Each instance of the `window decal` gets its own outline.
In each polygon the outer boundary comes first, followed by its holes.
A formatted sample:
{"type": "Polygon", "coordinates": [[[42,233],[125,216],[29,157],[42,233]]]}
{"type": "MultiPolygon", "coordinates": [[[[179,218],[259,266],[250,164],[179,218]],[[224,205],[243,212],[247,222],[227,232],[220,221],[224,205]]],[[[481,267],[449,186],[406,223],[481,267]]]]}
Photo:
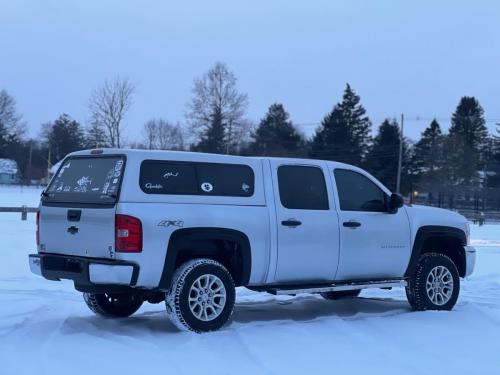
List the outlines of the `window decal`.
{"type": "Polygon", "coordinates": [[[213,185],[207,182],[205,182],[201,184],[201,189],[205,192],[212,192],[213,190],[213,185]]]}
{"type": "Polygon", "coordinates": [[[171,177],[177,177],[179,174],[179,172],[167,172],[162,176],[167,179],[171,177]]]}

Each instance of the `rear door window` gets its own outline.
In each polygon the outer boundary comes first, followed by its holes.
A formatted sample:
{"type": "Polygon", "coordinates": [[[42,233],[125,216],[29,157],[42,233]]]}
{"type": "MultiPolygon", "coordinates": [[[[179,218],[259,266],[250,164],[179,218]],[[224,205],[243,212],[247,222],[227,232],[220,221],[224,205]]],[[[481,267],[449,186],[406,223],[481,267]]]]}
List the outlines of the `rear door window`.
{"type": "Polygon", "coordinates": [[[123,156],[101,156],[97,157],[71,157],[65,160],[47,188],[44,201],[60,202],[103,204],[114,203],[118,194],[124,169],[125,159],[123,156]]]}
{"type": "Polygon", "coordinates": [[[328,210],[329,206],[327,190],[324,176],[322,171],[319,167],[305,166],[280,166],[278,169],[278,180],[280,199],[282,206],[289,209],[316,210],[328,210]]]}
{"type": "Polygon", "coordinates": [[[141,164],[140,177],[140,186],[143,191],[148,194],[165,194],[198,195],[229,196],[249,197],[253,195],[254,189],[254,175],[253,171],[249,166],[237,164],[203,163],[199,162],[174,162],[166,161],[146,160],[141,164]]]}

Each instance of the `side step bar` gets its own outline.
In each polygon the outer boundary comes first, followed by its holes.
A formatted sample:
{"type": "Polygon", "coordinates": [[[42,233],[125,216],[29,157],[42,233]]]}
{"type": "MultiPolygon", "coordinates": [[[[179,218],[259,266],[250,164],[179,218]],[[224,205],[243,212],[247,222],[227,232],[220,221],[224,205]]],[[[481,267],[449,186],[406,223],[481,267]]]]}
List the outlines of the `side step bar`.
{"type": "Polygon", "coordinates": [[[362,289],[373,288],[383,288],[406,287],[408,283],[404,280],[398,279],[396,280],[383,280],[364,282],[358,282],[342,283],[319,286],[310,286],[300,287],[294,286],[288,287],[272,288],[266,289],[269,293],[277,295],[293,295],[301,293],[316,293],[336,291],[342,291],[362,289]]]}

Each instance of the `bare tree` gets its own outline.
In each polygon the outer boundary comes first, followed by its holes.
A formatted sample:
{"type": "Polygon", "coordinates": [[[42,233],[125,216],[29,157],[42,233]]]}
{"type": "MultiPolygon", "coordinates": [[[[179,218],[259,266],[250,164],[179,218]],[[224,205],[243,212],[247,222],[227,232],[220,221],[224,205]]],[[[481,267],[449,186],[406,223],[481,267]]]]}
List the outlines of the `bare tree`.
{"type": "Polygon", "coordinates": [[[90,124],[97,129],[100,127],[105,131],[107,140],[110,147],[121,147],[123,136],[123,119],[133,102],[133,98],[135,87],[127,78],[118,77],[110,81],[106,80],[104,84],[92,93],[88,103],[90,114],[90,124]]]}
{"type": "Polygon", "coordinates": [[[9,94],[6,90],[0,90],[0,129],[4,129],[4,131],[8,134],[17,136],[17,138],[21,138],[26,132],[26,124],[21,121],[22,117],[17,111],[16,102],[13,96],[9,94]]]}
{"type": "Polygon", "coordinates": [[[143,131],[144,135],[144,144],[150,149],[173,150],[182,150],[184,147],[183,135],[180,125],[174,125],[160,118],[161,119],[152,119],[145,123],[143,131]]]}
{"type": "Polygon", "coordinates": [[[225,150],[201,150],[203,151],[218,152],[222,151],[228,153],[237,146],[242,136],[242,129],[245,129],[247,122],[244,118],[245,111],[248,104],[247,94],[239,93],[236,87],[237,80],[234,74],[228,68],[226,64],[218,62],[202,77],[195,80],[192,90],[192,98],[188,105],[188,112],[186,115],[188,122],[195,137],[195,141],[199,141],[204,144],[222,144],[225,150]],[[223,139],[212,142],[206,139],[214,134],[219,134],[223,139]],[[214,125],[223,127],[223,132],[216,131],[216,132],[210,130],[214,125]]]}
{"type": "Polygon", "coordinates": [[[157,139],[158,125],[157,121],[153,119],[148,121],[144,124],[143,133],[143,137],[144,141],[143,144],[145,144],[148,149],[155,149],[157,139]]]}

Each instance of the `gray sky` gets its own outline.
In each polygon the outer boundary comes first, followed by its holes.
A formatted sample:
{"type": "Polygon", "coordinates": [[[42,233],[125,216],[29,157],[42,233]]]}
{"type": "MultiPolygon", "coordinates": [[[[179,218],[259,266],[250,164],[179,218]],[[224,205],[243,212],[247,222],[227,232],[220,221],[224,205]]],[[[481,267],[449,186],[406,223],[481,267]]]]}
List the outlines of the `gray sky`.
{"type": "Polygon", "coordinates": [[[129,141],[139,137],[142,125],[148,118],[161,116],[171,121],[183,121],[193,79],[201,75],[216,61],[225,61],[238,77],[238,87],[249,95],[248,117],[257,123],[272,102],[282,102],[292,118],[306,134],[312,133],[316,125],[340,98],[347,81],[357,91],[375,127],[387,116],[399,116],[403,111],[408,118],[405,134],[415,139],[433,117],[437,117],[444,128],[449,127],[449,118],[462,95],[475,95],[482,105],[491,131],[500,120],[500,5],[499,1],[425,0],[416,2],[398,1],[284,1],[257,0],[249,1],[108,1],[0,0],[0,86],[14,95],[33,136],[37,135],[41,123],[53,120],[64,112],[84,123],[87,117],[86,104],[90,92],[107,78],[120,75],[129,77],[137,86],[135,103],[126,119],[129,141]]]}

